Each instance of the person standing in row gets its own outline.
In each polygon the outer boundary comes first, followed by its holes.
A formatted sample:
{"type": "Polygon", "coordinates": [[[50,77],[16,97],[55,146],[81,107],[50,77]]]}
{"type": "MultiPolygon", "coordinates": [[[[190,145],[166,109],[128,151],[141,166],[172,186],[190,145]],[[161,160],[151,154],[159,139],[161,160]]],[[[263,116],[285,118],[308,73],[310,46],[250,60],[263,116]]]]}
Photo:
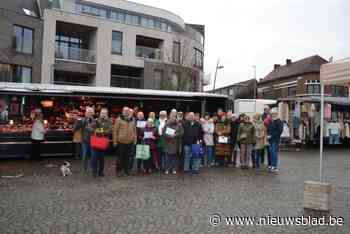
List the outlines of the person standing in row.
{"type": "MultiPolygon", "coordinates": [[[[265,106],[264,108],[264,112],[262,116],[262,121],[263,119],[265,127],[267,130],[269,126],[271,122],[271,120],[270,110],[269,106],[265,106]]],[[[267,157],[266,155],[267,160],[267,164],[270,169],[271,167],[271,161],[270,146],[268,140],[266,143],[266,151],[267,157]]],[[[261,160],[261,164],[264,164],[265,160],[265,151],[264,149],[261,160]]]]}
{"type": "Polygon", "coordinates": [[[94,130],[92,126],[94,122],[94,118],[93,117],[95,113],[93,108],[89,107],[87,107],[85,113],[85,117],[78,121],[76,123],[74,127],[73,132],[75,132],[79,130],[81,130],[82,138],[82,162],[84,173],[87,173],[89,168],[89,163],[91,155],[91,151],[90,138],[94,130]]]}
{"type": "Polygon", "coordinates": [[[117,119],[114,126],[113,133],[113,144],[117,149],[117,155],[119,158],[116,164],[117,176],[129,175],[129,167],[130,157],[132,157],[132,148],[135,143],[136,145],[137,138],[136,127],[133,120],[130,115],[130,111],[128,107],[124,107],[123,110],[122,116],[117,119]],[[120,171],[118,171],[119,166],[118,161],[119,161],[121,165],[120,171]]]}
{"type": "Polygon", "coordinates": [[[178,165],[177,166],[178,158],[178,153],[180,138],[182,137],[183,133],[183,129],[181,125],[182,124],[178,122],[176,118],[177,114],[177,110],[172,110],[170,114],[169,119],[166,124],[163,130],[163,132],[165,140],[164,151],[165,149],[166,161],[165,174],[169,174],[169,172],[172,172],[172,174],[176,174],[178,165]]]}
{"type": "Polygon", "coordinates": [[[192,151],[192,145],[195,144],[199,144],[202,139],[202,128],[199,122],[195,121],[195,116],[193,112],[190,112],[187,116],[187,120],[184,124],[184,133],[183,137],[184,149],[184,172],[189,172],[191,168],[193,174],[198,174],[199,172],[199,168],[201,160],[200,158],[194,157],[193,158],[192,151]]]}
{"type": "Polygon", "coordinates": [[[266,128],[263,122],[259,113],[256,113],[254,117],[255,137],[256,137],[255,152],[254,158],[255,164],[254,164],[256,168],[260,168],[261,160],[261,158],[264,153],[264,151],[266,143],[266,128]]]}
{"type": "Polygon", "coordinates": [[[237,157],[239,147],[237,143],[237,136],[240,123],[239,119],[236,114],[232,114],[231,123],[231,134],[230,136],[232,153],[231,156],[230,164],[234,167],[236,167],[237,157]]]}
{"type": "MultiPolygon", "coordinates": [[[[146,122],[144,118],[144,113],[141,111],[140,110],[137,114],[136,122],[137,140],[137,144],[141,144],[143,139],[142,139],[141,135],[143,132],[146,126],[146,122]]],[[[140,173],[142,168],[145,169],[145,167],[144,163],[148,163],[140,159],[136,159],[137,167],[137,172],[140,173]]],[[[135,153],[136,155],[136,150],[135,153]]]]}
{"type": "Polygon", "coordinates": [[[240,150],[241,168],[244,169],[248,169],[249,167],[252,149],[253,149],[253,144],[255,144],[255,130],[254,126],[251,122],[249,116],[245,115],[244,118],[244,122],[240,124],[240,126],[238,130],[238,139],[240,146],[240,150]]]}
{"type": "MultiPolygon", "coordinates": [[[[112,131],[112,122],[109,118],[108,115],[108,111],[106,108],[102,108],[100,112],[100,117],[96,119],[92,127],[94,129],[94,133],[98,136],[107,138],[109,142],[109,137],[112,131]]],[[[107,150],[108,149],[104,150],[94,149],[92,147],[91,151],[92,155],[91,161],[92,171],[92,175],[95,177],[99,176],[103,177],[104,175],[104,157],[107,150]]]]}
{"type": "Polygon", "coordinates": [[[215,143],[215,154],[216,160],[219,164],[221,166],[225,166],[227,161],[228,162],[231,158],[231,146],[230,142],[231,128],[231,124],[224,113],[223,113],[220,118],[219,122],[215,125],[215,132],[216,136],[215,143]]]}
{"type": "Polygon", "coordinates": [[[33,122],[32,130],[31,135],[32,145],[31,156],[30,156],[32,160],[37,160],[37,161],[41,160],[41,144],[44,140],[45,134],[45,129],[43,121],[42,113],[38,111],[36,111],[33,122]]]}
{"type": "Polygon", "coordinates": [[[283,124],[281,120],[279,119],[277,110],[273,109],[272,111],[271,109],[271,114],[272,122],[269,124],[267,132],[268,136],[268,139],[270,147],[271,163],[271,167],[269,167],[269,171],[272,172],[277,172],[279,171],[278,166],[278,155],[280,139],[283,129],[283,124]]]}
{"type": "Polygon", "coordinates": [[[214,166],[213,150],[214,144],[214,133],[215,127],[213,119],[212,120],[208,114],[206,115],[205,116],[204,123],[202,124],[203,134],[203,140],[205,144],[205,152],[204,165],[205,167],[209,167],[214,166]]]}
{"type": "Polygon", "coordinates": [[[165,170],[166,160],[166,159],[164,151],[165,138],[164,140],[163,130],[167,121],[167,112],[165,111],[160,111],[159,114],[159,119],[156,120],[156,125],[155,125],[158,130],[159,139],[158,140],[157,148],[159,160],[160,169],[165,170]]]}
{"type": "Polygon", "coordinates": [[[146,173],[151,173],[152,171],[152,167],[157,168],[157,158],[158,160],[157,151],[156,142],[158,138],[158,131],[155,127],[154,120],[151,118],[149,118],[146,123],[146,127],[142,129],[140,135],[139,134],[140,139],[139,143],[149,145],[150,149],[150,157],[148,160],[144,160],[143,163],[143,172],[146,173]]]}

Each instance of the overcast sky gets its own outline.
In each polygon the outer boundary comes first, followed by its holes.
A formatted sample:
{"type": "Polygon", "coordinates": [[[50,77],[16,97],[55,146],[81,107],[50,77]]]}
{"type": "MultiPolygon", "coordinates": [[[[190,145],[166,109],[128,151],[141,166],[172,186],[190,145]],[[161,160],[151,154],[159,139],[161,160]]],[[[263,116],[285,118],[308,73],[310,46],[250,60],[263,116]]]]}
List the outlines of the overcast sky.
{"type": "Polygon", "coordinates": [[[219,58],[224,68],[218,74],[216,88],[252,78],[254,74],[253,65],[257,66],[257,77],[262,78],[270,71],[275,63],[284,64],[287,57],[294,61],[317,54],[328,60],[332,56],[336,59],[350,57],[350,0],[246,0],[242,1],[224,0],[209,1],[203,0],[133,0],[137,2],[165,9],[178,14],[188,23],[204,24],[206,28],[205,63],[205,73],[210,73],[213,81],[217,59],[219,58]]]}

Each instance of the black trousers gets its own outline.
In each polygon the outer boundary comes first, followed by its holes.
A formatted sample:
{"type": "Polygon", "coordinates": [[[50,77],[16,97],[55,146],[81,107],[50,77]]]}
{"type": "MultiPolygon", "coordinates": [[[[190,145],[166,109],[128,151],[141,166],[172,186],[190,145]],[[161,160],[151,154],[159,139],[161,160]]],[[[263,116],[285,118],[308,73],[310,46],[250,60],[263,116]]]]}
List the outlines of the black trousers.
{"type": "Polygon", "coordinates": [[[36,140],[32,139],[31,152],[30,157],[32,160],[36,160],[39,161],[41,158],[41,146],[42,140],[36,140]]]}
{"type": "Polygon", "coordinates": [[[123,172],[128,173],[129,168],[130,156],[131,158],[133,144],[123,144],[119,143],[117,147],[117,155],[116,168],[116,172],[125,171],[123,172]]]}

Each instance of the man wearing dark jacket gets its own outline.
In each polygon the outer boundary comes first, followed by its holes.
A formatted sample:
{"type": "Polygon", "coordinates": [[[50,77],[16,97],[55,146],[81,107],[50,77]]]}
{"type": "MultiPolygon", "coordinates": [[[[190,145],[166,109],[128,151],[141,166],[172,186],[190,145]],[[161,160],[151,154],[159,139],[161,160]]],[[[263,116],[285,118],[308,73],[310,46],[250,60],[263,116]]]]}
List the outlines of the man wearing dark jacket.
{"type": "Polygon", "coordinates": [[[239,118],[234,114],[233,113],[231,120],[231,135],[230,135],[232,150],[232,157],[230,162],[229,163],[235,167],[236,166],[237,154],[236,148],[237,144],[237,135],[240,124],[239,118]]]}
{"type": "Polygon", "coordinates": [[[278,162],[278,155],[280,139],[283,129],[283,125],[281,120],[278,118],[278,114],[277,110],[272,110],[271,112],[272,122],[269,124],[267,132],[270,146],[271,162],[271,168],[269,168],[270,172],[277,172],[280,170],[277,168],[278,162]]]}
{"type": "Polygon", "coordinates": [[[91,153],[90,138],[94,130],[92,127],[95,123],[94,116],[94,109],[90,107],[87,107],[85,112],[85,116],[83,119],[79,120],[76,122],[74,127],[73,132],[80,130],[81,130],[82,134],[82,159],[83,169],[85,173],[87,173],[89,168],[88,166],[91,155],[91,153]]]}
{"type": "Polygon", "coordinates": [[[184,132],[183,136],[184,152],[184,172],[188,172],[191,168],[193,174],[198,174],[199,170],[199,166],[201,161],[201,158],[195,157],[193,157],[192,152],[192,145],[194,144],[198,144],[201,139],[203,134],[201,124],[194,120],[194,114],[195,113],[191,112],[188,114],[188,118],[186,122],[184,123],[183,127],[184,132]]]}

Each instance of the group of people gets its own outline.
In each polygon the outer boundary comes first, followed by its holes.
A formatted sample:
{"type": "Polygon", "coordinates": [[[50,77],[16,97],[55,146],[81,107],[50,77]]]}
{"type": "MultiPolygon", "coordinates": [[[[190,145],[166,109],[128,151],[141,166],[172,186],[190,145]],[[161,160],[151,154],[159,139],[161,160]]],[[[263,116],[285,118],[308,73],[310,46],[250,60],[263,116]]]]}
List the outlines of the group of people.
{"type": "Polygon", "coordinates": [[[94,118],[94,108],[87,107],[84,118],[77,120],[73,130],[74,135],[79,133],[81,137],[81,157],[84,171],[88,172],[90,168],[93,176],[104,176],[104,155],[109,151],[107,147],[96,147],[96,143],[104,145],[102,139],[111,140],[113,147],[113,153],[117,155],[116,164],[116,176],[124,176],[129,175],[134,166],[138,173],[151,173],[155,171],[160,171],[166,174],[176,174],[180,170],[184,172],[190,172],[197,175],[201,167],[226,166],[239,167],[243,169],[254,168],[260,168],[265,162],[265,153],[267,153],[267,167],[270,172],[278,172],[278,149],[283,126],[281,121],[278,117],[278,111],[274,109],[270,110],[269,107],[265,107],[264,113],[257,113],[251,119],[249,115],[243,114],[237,116],[230,111],[226,113],[220,110],[213,117],[208,114],[202,117],[196,112],[183,113],[173,109],[169,114],[165,111],[160,111],[157,117],[155,112],[149,112],[147,118],[142,111],[136,112],[128,107],[124,107],[120,116],[113,121],[109,118],[107,109],[101,109],[98,118],[94,118]],[[148,150],[146,159],[138,156],[144,148],[148,150]],[[99,139],[91,138],[96,135],[99,139]],[[138,146],[148,146],[146,148],[138,146]]]}

